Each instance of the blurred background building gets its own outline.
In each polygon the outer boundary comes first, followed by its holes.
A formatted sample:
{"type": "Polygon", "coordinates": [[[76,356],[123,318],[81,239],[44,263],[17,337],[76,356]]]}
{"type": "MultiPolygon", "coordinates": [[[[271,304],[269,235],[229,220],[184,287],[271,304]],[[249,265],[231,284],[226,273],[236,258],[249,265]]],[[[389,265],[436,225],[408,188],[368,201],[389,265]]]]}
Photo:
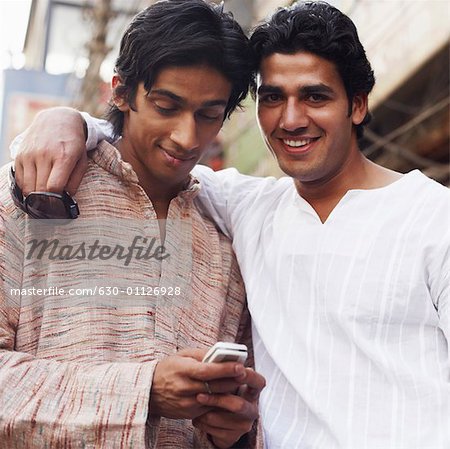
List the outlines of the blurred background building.
{"type": "MultiPolygon", "coordinates": [[[[354,20],[375,72],[377,83],[369,102],[374,118],[367,131],[361,147],[369,157],[386,166],[404,172],[417,168],[446,185],[450,185],[449,152],[449,76],[450,2],[446,0],[335,0],[331,2],[354,20]]],[[[31,0],[23,51],[23,68],[4,70],[4,88],[2,131],[2,163],[8,160],[7,146],[11,137],[26,127],[30,119],[39,109],[57,104],[72,104],[98,115],[103,111],[109,96],[109,84],[121,34],[133,15],[153,1],[137,0],[31,0]]],[[[276,163],[264,146],[254,119],[255,112],[252,100],[247,99],[245,111],[236,113],[226,125],[211,149],[208,163],[215,168],[232,165],[247,173],[262,175],[280,175],[276,163]]],[[[249,30],[278,6],[290,4],[291,0],[224,0],[225,9],[231,11],[244,28],[249,30]]]]}

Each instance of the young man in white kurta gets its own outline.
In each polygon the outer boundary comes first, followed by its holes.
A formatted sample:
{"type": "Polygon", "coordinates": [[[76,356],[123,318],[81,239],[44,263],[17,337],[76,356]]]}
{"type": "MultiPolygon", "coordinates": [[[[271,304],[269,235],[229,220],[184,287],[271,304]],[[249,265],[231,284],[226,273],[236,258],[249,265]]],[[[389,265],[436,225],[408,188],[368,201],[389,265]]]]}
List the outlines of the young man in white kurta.
{"type": "Polygon", "coordinates": [[[448,342],[450,338],[450,192],[416,170],[385,187],[371,190],[349,190],[323,224],[308,202],[298,195],[292,179],[255,178],[241,175],[234,168],[217,173],[197,166],[196,173],[207,188],[201,189],[200,200],[216,221],[231,237],[248,293],[248,303],[252,318],[256,367],[267,379],[267,390],[261,395],[260,404],[267,445],[271,448],[424,448],[443,449],[450,446],[450,398],[448,342]]]}

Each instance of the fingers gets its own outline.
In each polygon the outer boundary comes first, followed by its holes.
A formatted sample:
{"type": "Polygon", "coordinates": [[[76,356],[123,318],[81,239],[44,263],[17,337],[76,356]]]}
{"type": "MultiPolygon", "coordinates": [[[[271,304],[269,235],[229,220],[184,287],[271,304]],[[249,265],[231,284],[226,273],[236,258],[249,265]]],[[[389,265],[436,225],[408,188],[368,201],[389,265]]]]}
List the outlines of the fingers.
{"type": "Polygon", "coordinates": [[[258,398],[261,392],[266,386],[266,381],[264,377],[260,374],[250,368],[246,368],[245,373],[245,377],[242,382],[248,386],[245,390],[245,397],[250,400],[258,398]]]}
{"type": "Polygon", "coordinates": [[[60,157],[53,161],[49,155],[43,155],[35,160],[36,164],[32,158],[18,159],[15,164],[16,180],[18,185],[22,188],[22,192],[26,195],[33,191],[45,191],[61,193],[66,189],[72,196],[76,192],[87,169],[88,161],[86,153],[83,153],[79,160],[72,156],[60,157]]]}
{"type": "Polygon", "coordinates": [[[256,419],[258,415],[258,411],[256,402],[251,402],[241,397],[232,394],[214,395],[209,395],[201,393],[202,394],[197,395],[197,401],[204,406],[215,407],[240,415],[248,419],[256,419]]]}
{"type": "Polygon", "coordinates": [[[24,175],[24,171],[23,166],[21,162],[16,160],[14,164],[14,168],[15,174],[16,183],[20,186],[23,186],[24,175]]]}
{"type": "Polygon", "coordinates": [[[199,393],[216,394],[233,393],[240,387],[240,383],[236,382],[233,380],[221,379],[223,380],[211,381],[207,382],[209,389],[205,385],[206,381],[204,382],[196,382],[192,383],[192,388],[185,392],[188,395],[195,395],[199,393]]]}
{"type": "Polygon", "coordinates": [[[210,363],[210,364],[199,362],[189,357],[183,357],[176,355],[167,358],[159,362],[155,370],[154,379],[154,392],[161,396],[170,396],[183,398],[192,397],[196,402],[196,395],[200,393],[228,393],[235,392],[241,384],[237,379],[245,373],[245,368],[241,365],[234,362],[220,363],[210,363]],[[208,381],[208,388],[204,383],[208,381]]]}
{"type": "Polygon", "coordinates": [[[208,384],[212,393],[214,394],[219,393],[234,393],[242,386],[241,383],[236,381],[235,379],[225,378],[226,379],[215,380],[209,381],[208,384]]]}
{"type": "MultiPolygon", "coordinates": [[[[45,190],[57,193],[61,193],[67,189],[68,180],[71,172],[76,165],[76,162],[60,159],[56,159],[53,163],[50,170],[49,170],[45,179],[45,190]]],[[[45,165],[44,161],[40,161],[40,164],[36,167],[38,167],[38,176],[44,176],[45,169],[43,168],[45,165]]]]}
{"type": "Polygon", "coordinates": [[[19,176],[16,171],[16,181],[25,196],[31,192],[36,190],[36,168],[33,162],[28,162],[28,160],[26,164],[21,164],[21,169],[19,169],[19,176]]]}
{"type": "Polygon", "coordinates": [[[237,391],[242,385],[231,378],[225,378],[220,380],[204,381],[197,381],[191,380],[191,382],[185,384],[184,389],[181,393],[183,396],[187,396],[196,395],[200,393],[215,394],[233,393],[237,391]],[[208,383],[208,387],[206,387],[205,383],[208,383]]]}
{"type": "Polygon", "coordinates": [[[255,419],[245,419],[240,415],[222,411],[217,411],[213,410],[206,413],[198,417],[193,420],[193,424],[195,427],[206,426],[213,428],[227,430],[240,430],[241,433],[246,433],[251,430],[254,420],[255,419]]]}
{"type": "Polygon", "coordinates": [[[217,435],[219,432],[224,431],[228,431],[232,429],[210,425],[200,419],[206,415],[201,415],[193,420],[193,426],[211,435],[217,435]]]}
{"type": "MultiPolygon", "coordinates": [[[[36,167],[36,178],[34,191],[47,191],[47,182],[49,175],[52,170],[52,166],[50,161],[44,159],[40,161],[36,167]]],[[[61,190],[57,191],[51,190],[57,193],[61,193],[61,190]]]]}
{"type": "Polygon", "coordinates": [[[208,381],[214,381],[218,379],[225,381],[223,385],[219,383],[216,385],[216,389],[221,392],[225,389],[229,388],[230,382],[226,379],[233,378],[233,385],[235,390],[242,382],[235,383],[235,379],[245,375],[245,369],[243,365],[235,362],[217,363],[203,363],[202,361],[207,350],[194,348],[187,348],[177,352],[177,356],[193,359],[195,362],[191,364],[191,368],[189,374],[192,380],[203,382],[208,381]]]}
{"type": "Polygon", "coordinates": [[[232,429],[235,424],[235,416],[229,413],[225,412],[217,412],[211,411],[195,418],[192,422],[194,426],[203,430],[209,433],[207,429],[213,429],[211,428],[226,430],[232,429]]]}
{"type": "Polygon", "coordinates": [[[193,364],[190,374],[190,378],[202,381],[209,381],[217,379],[228,378],[233,378],[241,376],[245,373],[245,369],[243,365],[235,362],[225,362],[223,363],[199,363],[193,364]]]}
{"type": "Polygon", "coordinates": [[[262,390],[254,389],[246,385],[244,385],[240,387],[240,388],[238,396],[239,396],[246,400],[250,402],[254,402],[258,401],[261,391],[262,390]]]}
{"type": "Polygon", "coordinates": [[[229,425],[225,428],[218,426],[211,425],[204,420],[203,418],[210,415],[212,413],[208,413],[199,417],[192,421],[194,426],[200,430],[208,434],[212,437],[215,447],[222,448],[228,448],[238,441],[241,436],[246,433],[251,429],[251,424],[249,430],[241,430],[242,423],[236,422],[232,422],[233,426],[231,429],[229,426],[230,422],[226,424],[229,425]]]}
{"type": "MultiPolygon", "coordinates": [[[[83,153],[78,161],[75,166],[75,167],[66,184],[64,184],[66,187],[66,191],[72,195],[74,195],[80,185],[88,166],[88,161],[87,154],[83,153]]],[[[64,176],[60,176],[59,180],[57,177],[60,174],[55,173],[55,179],[51,176],[49,177],[48,182],[49,189],[52,185],[52,183],[60,185],[64,182],[64,176]]]]}
{"type": "Polygon", "coordinates": [[[243,435],[251,431],[253,424],[258,415],[256,405],[254,405],[255,411],[248,416],[215,410],[195,418],[192,422],[195,427],[209,434],[212,438],[215,445],[219,447],[228,448],[241,438],[243,435]]]}
{"type": "Polygon", "coordinates": [[[41,111],[35,118],[23,137],[16,159],[16,180],[23,193],[26,195],[33,191],[49,191],[61,193],[69,185],[72,195],[79,185],[83,174],[86,170],[86,152],[84,130],[84,121],[78,112],[69,108],[55,108],[45,111],[41,111]]]}
{"type": "Polygon", "coordinates": [[[206,349],[190,348],[186,348],[177,352],[177,355],[184,357],[190,357],[196,360],[201,362],[206,354],[208,350],[206,349]]]}
{"type": "Polygon", "coordinates": [[[186,374],[192,364],[199,363],[194,360],[177,356],[170,356],[158,362],[155,369],[152,384],[150,398],[150,409],[152,413],[174,419],[191,419],[201,414],[210,408],[198,403],[195,396],[198,391],[205,391],[205,384],[198,382],[197,383],[195,392],[191,392],[194,383],[186,374]]]}
{"type": "MultiPolygon", "coordinates": [[[[233,390],[229,391],[234,391],[240,384],[247,383],[246,368],[242,364],[235,362],[224,362],[222,363],[202,363],[194,365],[190,374],[192,379],[198,380],[202,382],[207,381],[215,381],[216,379],[233,378],[238,381],[233,390]]],[[[201,363],[208,349],[187,348],[177,352],[177,356],[189,357],[201,363]]],[[[229,383],[225,379],[225,384],[221,385],[220,383],[216,384],[216,392],[226,392],[229,387],[229,383]]],[[[250,376],[251,382],[259,385],[262,378],[259,374],[255,376],[253,370],[250,376]],[[259,375],[260,379],[257,378],[259,375]]]]}
{"type": "MultiPolygon", "coordinates": [[[[71,195],[75,194],[87,169],[88,163],[87,153],[84,150],[81,154],[78,148],[66,143],[63,150],[60,155],[55,156],[51,170],[47,178],[46,190],[60,193],[64,190],[68,191],[71,195]]],[[[43,159],[39,161],[38,169],[46,164],[43,159]]],[[[47,160],[51,160],[49,155],[47,160]]]]}

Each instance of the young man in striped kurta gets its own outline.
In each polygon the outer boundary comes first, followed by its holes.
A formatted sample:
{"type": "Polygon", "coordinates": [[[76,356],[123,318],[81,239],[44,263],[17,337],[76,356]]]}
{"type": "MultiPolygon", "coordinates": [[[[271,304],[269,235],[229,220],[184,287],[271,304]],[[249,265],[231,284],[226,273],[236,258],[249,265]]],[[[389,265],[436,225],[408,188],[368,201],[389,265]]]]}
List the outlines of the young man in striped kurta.
{"type": "Polygon", "coordinates": [[[246,447],[260,446],[252,429],[257,413],[257,397],[265,382],[261,376],[237,363],[207,364],[200,362],[208,347],[221,340],[251,342],[244,288],[230,242],[193,204],[201,186],[189,173],[216,136],[225,118],[247,94],[251,63],[248,59],[248,41],[237,23],[218,7],[209,6],[200,0],[173,0],[153,5],[135,17],[124,35],[113,81],[114,94],[109,116],[119,137],[113,144],[101,142],[90,156],[77,200],[82,217],[64,225],[33,220],[14,205],[9,188],[8,165],[1,170],[0,197],[1,226],[0,263],[2,289],[0,299],[0,449],[102,448],[107,449],[170,449],[229,447],[239,440],[246,447]],[[136,243],[145,238],[163,243],[165,250],[153,251],[153,257],[143,257],[142,251],[125,258],[122,250],[138,250],[136,243]],[[218,396],[218,403],[212,408],[205,393],[218,396]]]}

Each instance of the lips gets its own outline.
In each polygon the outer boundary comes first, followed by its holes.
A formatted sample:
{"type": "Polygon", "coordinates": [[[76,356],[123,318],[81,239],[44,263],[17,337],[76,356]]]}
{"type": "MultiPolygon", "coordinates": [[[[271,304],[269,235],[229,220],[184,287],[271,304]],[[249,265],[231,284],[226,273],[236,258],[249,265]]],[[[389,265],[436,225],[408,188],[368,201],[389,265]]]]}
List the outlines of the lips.
{"type": "Polygon", "coordinates": [[[188,161],[193,159],[193,157],[182,157],[171,154],[166,151],[164,152],[170,157],[177,160],[182,161],[188,161]]]}
{"type": "Polygon", "coordinates": [[[294,138],[281,138],[280,140],[283,144],[283,146],[286,152],[294,154],[302,154],[307,152],[311,150],[314,144],[320,137],[308,137],[294,138]]]}
{"type": "Polygon", "coordinates": [[[160,147],[166,159],[169,163],[170,164],[176,166],[181,165],[181,164],[193,161],[195,158],[195,156],[190,156],[188,157],[175,154],[161,147],[160,147]]]}

